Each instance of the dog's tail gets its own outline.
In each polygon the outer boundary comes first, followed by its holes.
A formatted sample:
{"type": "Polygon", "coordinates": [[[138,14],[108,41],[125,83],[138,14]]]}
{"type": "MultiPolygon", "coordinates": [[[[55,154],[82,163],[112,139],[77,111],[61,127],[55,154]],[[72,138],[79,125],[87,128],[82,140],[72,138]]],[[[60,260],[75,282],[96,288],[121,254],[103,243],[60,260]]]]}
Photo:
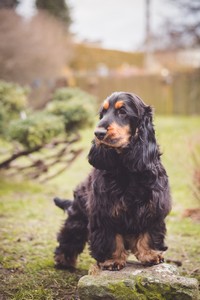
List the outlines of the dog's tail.
{"type": "Polygon", "coordinates": [[[68,212],[68,211],[71,206],[73,202],[70,200],[63,200],[57,197],[53,199],[55,200],[54,201],[55,205],[62,209],[66,212],[68,212]]]}

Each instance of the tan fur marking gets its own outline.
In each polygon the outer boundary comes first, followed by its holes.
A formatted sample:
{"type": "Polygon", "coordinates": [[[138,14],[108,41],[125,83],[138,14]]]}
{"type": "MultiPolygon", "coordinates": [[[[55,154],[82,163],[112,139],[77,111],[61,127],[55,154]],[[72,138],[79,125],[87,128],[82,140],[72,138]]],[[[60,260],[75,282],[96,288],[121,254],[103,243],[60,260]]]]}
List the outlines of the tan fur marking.
{"type": "Polygon", "coordinates": [[[114,253],[113,254],[113,258],[121,258],[123,255],[123,258],[125,254],[126,255],[124,246],[124,242],[122,236],[119,234],[117,234],[116,237],[116,249],[114,253]]]}
{"type": "Polygon", "coordinates": [[[121,101],[117,101],[115,104],[115,109],[119,109],[123,106],[124,102],[123,100],[119,100],[121,101]]]}
{"type": "Polygon", "coordinates": [[[124,126],[120,126],[116,123],[113,122],[109,127],[108,127],[106,136],[105,137],[100,143],[102,143],[111,147],[118,148],[127,146],[128,142],[129,144],[130,136],[131,136],[130,129],[128,125],[124,126]],[[112,143],[112,139],[113,141],[114,139],[118,140],[114,143],[112,143]]]}
{"type": "Polygon", "coordinates": [[[100,146],[101,142],[96,136],[95,138],[95,142],[96,146],[100,146]]]}
{"type": "Polygon", "coordinates": [[[77,256],[75,256],[68,261],[67,259],[66,261],[64,254],[56,254],[54,258],[55,260],[56,265],[61,265],[65,267],[75,267],[76,265],[77,256]]]}
{"type": "Polygon", "coordinates": [[[64,254],[58,254],[60,255],[55,255],[55,257],[54,258],[56,263],[59,264],[65,265],[66,264],[66,260],[65,259],[64,254]]]}
{"type": "Polygon", "coordinates": [[[103,107],[106,111],[109,107],[109,103],[106,99],[103,104],[103,107]]]}
{"type": "Polygon", "coordinates": [[[88,275],[92,275],[95,276],[99,274],[100,272],[99,268],[97,264],[92,264],[94,265],[91,265],[88,271],[88,275]]]}
{"type": "Polygon", "coordinates": [[[125,250],[124,243],[123,239],[121,235],[117,234],[116,237],[116,247],[115,251],[112,256],[112,258],[102,263],[99,263],[100,268],[103,269],[113,270],[113,266],[114,267],[118,270],[122,269],[126,264],[126,260],[128,255],[127,251],[125,250]]]}
{"type": "Polygon", "coordinates": [[[149,236],[146,232],[145,234],[140,235],[136,242],[133,246],[132,252],[134,253],[137,259],[143,263],[150,263],[157,264],[163,261],[162,251],[157,251],[150,248],[149,243],[149,236]]]}

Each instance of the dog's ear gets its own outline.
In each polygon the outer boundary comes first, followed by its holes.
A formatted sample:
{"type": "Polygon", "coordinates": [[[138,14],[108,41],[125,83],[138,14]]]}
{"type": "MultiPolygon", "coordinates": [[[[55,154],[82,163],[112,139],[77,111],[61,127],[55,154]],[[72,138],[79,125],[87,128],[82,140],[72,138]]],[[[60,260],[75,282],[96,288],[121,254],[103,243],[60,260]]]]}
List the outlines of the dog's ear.
{"type": "Polygon", "coordinates": [[[138,131],[138,136],[140,140],[142,149],[142,158],[144,165],[147,169],[151,169],[155,164],[157,160],[160,157],[159,148],[157,144],[155,136],[155,132],[153,124],[153,117],[152,108],[149,106],[145,106],[145,111],[139,126],[138,131]]]}
{"type": "Polygon", "coordinates": [[[88,160],[91,165],[98,169],[103,170],[111,170],[117,167],[117,154],[115,150],[107,147],[103,145],[96,145],[95,141],[91,142],[93,143],[88,155],[88,160]]]}
{"type": "Polygon", "coordinates": [[[159,148],[156,142],[155,133],[152,120],[152,108],[149,106],[145,106],[142,114],[138,123],[138,127],[136,133],[133,137],[129,146],[124,152],[123,162],[130,171],[144,171],[151,170],[155,169],[155,166],[160,156],[159,148]]]}

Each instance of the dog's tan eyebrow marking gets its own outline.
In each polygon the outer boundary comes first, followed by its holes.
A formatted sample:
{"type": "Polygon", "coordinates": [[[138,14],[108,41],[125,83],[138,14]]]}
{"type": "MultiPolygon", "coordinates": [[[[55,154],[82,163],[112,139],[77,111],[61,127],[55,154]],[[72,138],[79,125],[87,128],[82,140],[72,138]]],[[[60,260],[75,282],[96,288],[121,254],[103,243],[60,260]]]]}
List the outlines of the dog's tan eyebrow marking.
{"type": "Polygon", "coordinates": [[[109,103],[106,99],[103,104],[103,107],[106,111],[109,107],[109,103]]]}
{"type": "Polygon", "coordinates": [[[124,101],[122,100],[118,101],[115,103],[115,109],[119,109],[124,105],[124,101]]]}

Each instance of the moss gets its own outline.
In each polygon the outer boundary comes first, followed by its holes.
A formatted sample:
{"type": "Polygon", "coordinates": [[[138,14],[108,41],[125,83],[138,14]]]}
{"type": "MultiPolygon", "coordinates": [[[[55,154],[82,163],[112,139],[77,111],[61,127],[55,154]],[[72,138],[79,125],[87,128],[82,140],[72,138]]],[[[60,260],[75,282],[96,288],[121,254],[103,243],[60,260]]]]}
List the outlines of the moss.
{"type": "Polygon", "coordinates": [[[81,300],[93,300],[100,299],[119,300],[123,299],[130,300],[146,300],[146,297],[138,293],[137,292],[134,285],[133,281],[131,280],[124,281],[120,280],[111,280],[104,278],[106,277],[101,278],[101,279],[90,276],[86,276],[80,280],[78,284],[78,286],[79,296],[81,300]]]}
{"type": "Polygon", "coordinates": [[[49,268],[38,271],[30,270],[23,271],[15,270],[7,270],[2,277],[0,275],[0,288],[2,299],[23,300],[27,300],[32,299],[36,300],[49,299],[57,299],[61,300],[68,299],[73,299],[73,296],[75,293],[76,287],[79,277],[77,274],[71,274],[66,271],[60,271],[49,268]],[[72,295],[72,298],[66,298],[70,296],[68,295],[72,295]]]}
{"type": "Polygon", "coordinates": [[[51,291],[41,288],[37,288],[39,289],[30,290],[26,291],[22,290],[18,291],[14,297],[13,300],[33,300],[31,299],[38,300],[53,300],[51,291]]]}
{"type": "Polygon", "coordinates": [[[188,280],[182,277],[170,277],[165,279],[165,282],[154,277],[154,278],[137,277],[136,280],[136,287],[137,291],[145,295],[147,300],[192,300],[197,299],[197,290],[194,289],[193,283],[192,283],[188,281],[186,286],[186,281],[188,280]]]}
{"type": "Polygon", "coordinates": [[[86,276],[82,277],[78,284],[79,295],[81,300],[95,300],[99,299],[114,300],[185,300],[198,300],[198,295],[196,280],[174,275],[166,275],[164,269],[160,269],[162,274],[156,276],[153,270],[143,271],[148,273],[141,275],[133,275],[133,269],[129,269],[129,271],[125,273],[119,273],[115,272],[106,274],[103,272],[96,276],[86,276]]]}
{"type": "Polygon", "coordinates": [[[170,286],[162,284],[158,279],[154,278],[137,277],[136,280],[136,288],[138,292],[144,295],[145,295],[146,299],[153,300],[163,300],[167,299],[163,296],[170,291],[170,286]]]}
{"type": "Polygon", "coordinates": [[[108,285],[108,290],[112,295],[113,299],[117,299],[136,300],[146,300],[146,296],[138,292],[135,287],[131,281],[130,282],[126,281],[127,282],[120,282],[120,281],[117,283],[108,285]]]}

